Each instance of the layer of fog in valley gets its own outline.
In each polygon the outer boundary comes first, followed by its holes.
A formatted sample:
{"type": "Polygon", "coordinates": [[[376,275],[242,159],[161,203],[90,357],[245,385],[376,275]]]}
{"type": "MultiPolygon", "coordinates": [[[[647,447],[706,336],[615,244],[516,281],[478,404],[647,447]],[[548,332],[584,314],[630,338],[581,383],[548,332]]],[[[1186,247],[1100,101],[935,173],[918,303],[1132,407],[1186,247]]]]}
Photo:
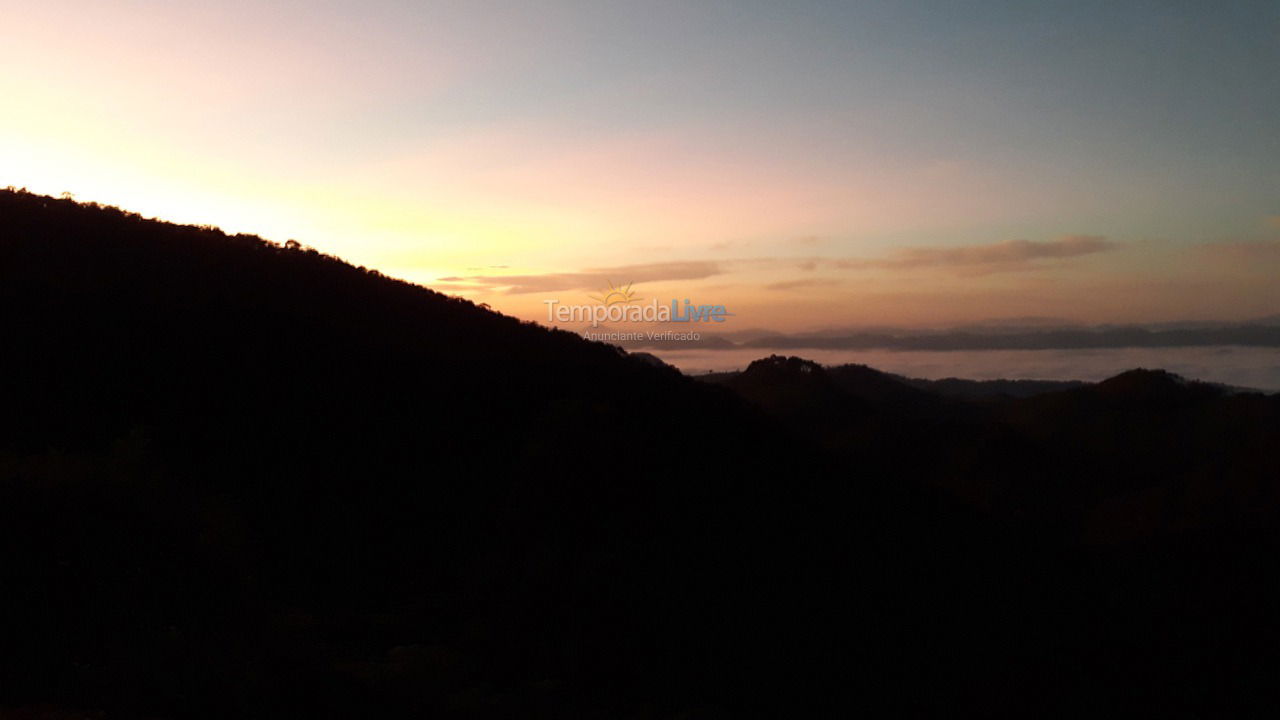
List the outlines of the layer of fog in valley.
{"type": "MultiPolygon", "coordinates": [[[[954,377],[973,379],[1031,379],[1099,381],[1133,368],[1161,368],[1187,378],[1270,391],[1280,391],[1280,350],[1266,347],[1210,346],[1205,347],[1068,349],[1040,350],[977,350],[931,351],[799,349],[773,351],[778,354],[797,355],[828,365],[855,363],[865,364],[886,372],[927,379],[954,377]]],[[[772,351],[756,348],[730,349],[646,350],[689,374],[740,369],[772,351]]]]}

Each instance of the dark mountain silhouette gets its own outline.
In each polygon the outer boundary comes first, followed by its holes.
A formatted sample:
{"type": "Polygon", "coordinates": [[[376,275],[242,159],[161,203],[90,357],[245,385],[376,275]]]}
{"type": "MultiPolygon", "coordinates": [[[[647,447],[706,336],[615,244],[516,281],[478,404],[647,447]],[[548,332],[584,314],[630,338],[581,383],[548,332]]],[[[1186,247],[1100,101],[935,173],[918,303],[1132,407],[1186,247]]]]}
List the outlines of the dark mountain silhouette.
{"type": "Polygon", "coordinates": [[[862,367],[827,368],[796,358],[766,358],[739,375],[699,382],[641,356],[516,320],[292,244],[152,221],[118,210],[12,191],[0,193],[0,569],[0,706],[36,716],[80,713],[112,718],[265,717],[748,717],[876,715],[1019,717],[1107,712],[1202,716],[1275,705],[1276,506],[1278,398],[1197,386],[1147,372],[1063,391],[975,404],[862,367]]]}
{"type": "Polygon", "coordinates": [[[721,380],[739,394],[773,414],[791,419],[828,420],[833,416],[842,415],[857,417],[867,414],[868,407],[854,396],[842,393],[831,375],[818,363],[796,357],[772,356],[752,363],[745,372],[719,376],[703,376],[699,378],[705,382],[721,380]]]}
{"type": "Polygon", "coordinates": [[[629,352],[628,357],[641,361],[652,366],[667,369],[673,369],[675,368],[656,356],[645,352],[629,352]]]}
{"type": "MultiPolygon", "coordinates": [[[[1088,383],[1080,381],[1037,380],[974,380],[955,378],[932,380],[906,377],[857,364],[847,364],[825,368],[840,386],[849,393],[870,400],[883,401],[889,404],[923,404],[934,407],[940,403],[940,397],[976,401],[987,400],[995,402],[1081,387],[1088,383]]],[[[735,371],[707,373],[699,376],[700,380],[716,384],[751,385],[737,380],[742,373],[735,371]]],[[[785,364],[786,356],[772,356],[760,362],[785,364]]]]}
{"type": "Polygon", "coordinates": [[[946,378],[935,380],[903,378],[902,381],[912,386],[937,393],[944,396],[972,400],[991,400],[996,401],[1012,398],[1021,398],[1084,386],[1086,383],[1078,381],[1030,380],[974,380],[955,378],[946,378]]]}
{"type": "MultiPolygon", "coordinates": [[[[862,463],[904,468],[990,511],[1039,523],[1049,523],[1074,541],[1088,524],[1095,533],[1100,504],[1113,503],[1135,492],[1193,493],[1195,509],[1183,507],[1190,498],[1165,502],[1162,519],[1153,525],[1150,508],[1142,508],[1143,517],[1113,517],[1116,533],[1154,532],[1157,525],[1172,529],[1261,525],[1280,515],[1277,499],[1280,459],[1270,449],[1280,438],[1280,397],[1185,379],[1163,370],[1134,369],[1099,383],[1035,383],[1022,398],[1001,392],[996,403],[983,391],[935,393],[922,389],[936,386],[930,381],[909,380],[857,364],[825,368],[811,361],[775,356],[754,362],[745,372],[700,376],[706,382],[728,386],[760,408],[792,424],[798,432],[862,463]],[[1196,520],[1171,514],[1195,514],[1196,520]]],[[[999,381],[992,387],[1003,388],[1016,381],[999,381]]]]}

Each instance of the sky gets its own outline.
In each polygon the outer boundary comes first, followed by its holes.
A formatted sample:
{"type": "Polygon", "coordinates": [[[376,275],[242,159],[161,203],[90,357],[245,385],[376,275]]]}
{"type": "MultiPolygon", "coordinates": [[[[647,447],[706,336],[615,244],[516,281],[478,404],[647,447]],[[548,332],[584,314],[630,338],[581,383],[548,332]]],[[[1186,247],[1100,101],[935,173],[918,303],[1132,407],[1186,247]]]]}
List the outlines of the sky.
{"type": "Polygon", "coordinates": [[[1027,317],[1088,323],[1243,320],[1280,311],[1280,2],[738,2],[484,1],[242,2],[0,1],[0,184],[112,204],[147,215],[303,244],[521,317],[545,322],[547,299],[584,304],[611,284],[630,284],[640,298],[720,304],[732,310],[732,327],[798,331],[871,326],[934,326],[1027,317]]]}

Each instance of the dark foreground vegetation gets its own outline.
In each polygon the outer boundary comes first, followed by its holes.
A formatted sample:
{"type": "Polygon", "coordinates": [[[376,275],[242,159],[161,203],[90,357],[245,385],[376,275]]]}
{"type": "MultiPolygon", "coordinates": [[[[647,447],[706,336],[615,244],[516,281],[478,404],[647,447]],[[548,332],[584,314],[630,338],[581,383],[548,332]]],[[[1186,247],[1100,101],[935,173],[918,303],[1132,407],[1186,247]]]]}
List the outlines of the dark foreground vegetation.
{"type": "Polygon", "coordinates": [[[695,381],[649,360],[510,318],[307,250],[20,192],[0,195],[0,716],[140,718],[634,718],[896,716],[1231,716],[1277,708],[1280,589],[1276,523],[1280,508],[1280,398],[1188,383],[1158,371],[1133,371],[1093,386],[1045,387],[916,384],[863,367],[823,368],[796,358],[766,358],[742,373],[695,381]]]}

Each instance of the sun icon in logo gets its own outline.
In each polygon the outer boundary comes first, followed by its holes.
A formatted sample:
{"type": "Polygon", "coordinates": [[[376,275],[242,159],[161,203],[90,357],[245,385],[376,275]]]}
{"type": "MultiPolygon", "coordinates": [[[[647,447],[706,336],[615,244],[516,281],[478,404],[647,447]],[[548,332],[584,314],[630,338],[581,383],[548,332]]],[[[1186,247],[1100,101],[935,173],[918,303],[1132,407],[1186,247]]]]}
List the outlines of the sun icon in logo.
{"type": "Polygon", "coordinates": [[[610,280],[607,288],[600,296],[592,295],[590,297],[603,305],[608,306],[616,304],[627,304],[641,300],[632,289],[632,282],[625,285],[614,285],[610,280]]]}

